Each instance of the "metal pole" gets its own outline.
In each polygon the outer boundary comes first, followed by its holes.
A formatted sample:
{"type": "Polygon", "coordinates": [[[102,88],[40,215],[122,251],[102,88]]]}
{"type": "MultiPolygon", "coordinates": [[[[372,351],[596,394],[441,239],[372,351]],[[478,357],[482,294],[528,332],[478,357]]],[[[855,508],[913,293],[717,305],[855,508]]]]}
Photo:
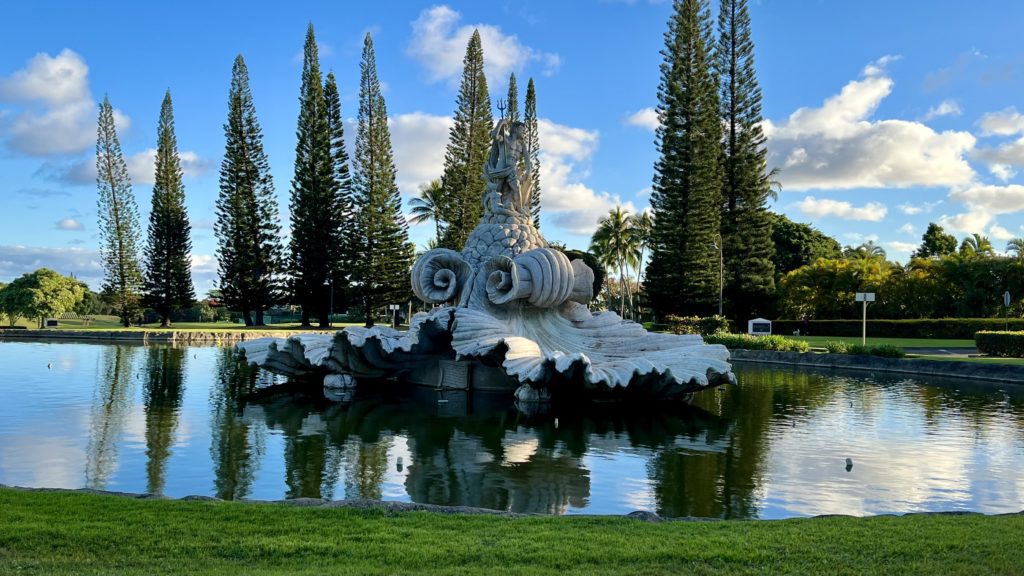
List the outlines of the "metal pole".
{"type": "Polygon", "coordinates": [[[331,278],[330,281],[329,291],[330,289],[329,303],[328,326],[331,327],[333,326],[332,320],[333,314],[333,295],[334,297],[333,288],[333,278],[331,278]]]}
{"type": "Polygon", "coordinates": [[[866,345],[866,311],[868,302],[866,296],[863,302],[863,309],[862,332],[862,345],[866,345]]]}

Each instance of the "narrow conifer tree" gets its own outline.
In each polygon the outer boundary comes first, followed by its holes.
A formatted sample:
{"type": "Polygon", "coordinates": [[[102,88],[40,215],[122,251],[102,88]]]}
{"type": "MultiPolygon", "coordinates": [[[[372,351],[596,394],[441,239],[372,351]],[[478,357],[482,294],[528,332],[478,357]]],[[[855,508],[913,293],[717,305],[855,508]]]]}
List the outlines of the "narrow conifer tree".
{"type": "Polygon", "coordinates": [[[106,95],[100,107],[98,123],[96,155],[99,196],[97,209],[100,238],[100,251],[104,274],[103,290],[111,297],[116,312],[125,328],[138,318],[142,277],[139,259],[140,236],[138,211],[126,165],[117,134],[113,109],[106,95]]]}
{"type": "Polygon", "coordinates": [[[334,243],[338,240],[340,223],[333,209],[333,200],[337,190],[331,162],[331,136],[329,130],[325,96],[313,26],[309,24],[306,34],[297,133],[295,169],[290,198],[291,230],[288,265],[291,294],[302,309],[301,324],[309,327],[311,314],[317,315],[323,328],[328,324],[329,281],[339,264],[335,258],[338,254],[334,243]]]}
{"type": "Polygon", "coordinates": [[[190,266],[191,241],[190,236],[191,229],[185,206],[185,193],[174,127],[172,100],[168,89],[162,102],[157,134],[157,149],[155,163],[155,175],[148,229],[148,240],[145,250],[145,303],[160,315],[162,328],[171,326],[171,315],[175,310],[193,305],[194,295],[190,266]]]}
{"type": "Polygon", "coordinates": [[[652,233],[651,259],[646,272],[646,287],[652,308],[659,316],[669,313],[709,315],[717,309],[719,282],[717,239],[720,228],[721,196],[721,147],[722,131],[719,114],[718,85],[712,69],[710,15],[706,0],[676,0],[665,38],[658,98],[658,111],[661,123],[655,135],[660,155],[655,165],[652,199],[655,223],[652,233]]]}
{"type": "Polygon", "coordinates": [[[530,150],[532,166],[533,193],[531,208],[535,227],[540,230],[541,191],[540,184],[539,137],[536,104],[536,96],[534,82],[530,77],[528,84],[525,100],[524,122],[526,126],[526,137],[530,150]]]}
{"type": "Polygon", "coordinates": [[[408,300],[410,293],[409,276],[414,248],[408,240],[407,223],[402,212],[401,199],[398,189],[386,108],[377,73],[372,38],[366,34],[362,56],[357,129],[355,147],[353,188],[358,214],[359,259],[354,269],[356,288],[361,297],[367,327],[374,325],[374,317],[380,307],[390,304],[399,304],[408,300]]]}
{"type": "Polygon", "coordinates": [[[329,206],[332,218],[336,224],[332,227],[336,236],[331,242],[331,251],[330,260],[335,263],[330,275],[330,287],[334,292],[328,304],[334,303],[334,310],[344,309],[349,299],[349,295],[347,290],[358,255],[357,251],[358,245],[356,218],[353,195],[353,185],[349,159],[344,140],[344,118],[342,114],[340,93],[333,73],[328,73],[324,88],[331,155],[333,192],[329,206]]]}
{"type": "Polygon", "coordinates": [[[515,74],[514,72],[510,74],[508,87],[506,116],[504,116],[514,122],[518,122],[521,121],[519,110],[518,97],[518,88],[515,74]]]}
{"type": "Polygon", "coordinates": [[[747,319],[764,312],[774,288],[774,244],[772,240],[772,219],[767,210],[767,201],[772,191],[766,160],[766,138],[762,130],[761,93],[756,76],[749,13],[746,0],[721,0],[718,22],[719,39],[715,63],[720,82],[721,118],[726,133],[723,140],[722,235],[726,271],[725,292],[729,305],[729,315],[739,320],[747,319]]]}
{"type": "Polygon", "coordinates": [[[278,211],[268,159],[264,151],[262,132],[257,118],[244,59],[239,54],[234,61],[229,99],[228,119],[225,125],[226,147],[220,170],[220,190],[216,206],[217,218],[214,229],[218,242],[219,283],[226,305],[242,312],[246,325],[264,325],[264,310],[281,301],[280,277],[283,265],[278,211]]]}
{"type": "Polygon", "coordinates": [[[446,151],[444,168],[442,176],[443,198],[442,213],[447,215],[441,246],[456,250],[462,250],[470,232],[478,224],[482,211],[482,198],[486,185],[483,172],[490,146],[490,136],[493,120],[484,67],[483,53],[479,32],[475,30],[469,41],[463,61],[464,67],[454,118],[446,151]]]}

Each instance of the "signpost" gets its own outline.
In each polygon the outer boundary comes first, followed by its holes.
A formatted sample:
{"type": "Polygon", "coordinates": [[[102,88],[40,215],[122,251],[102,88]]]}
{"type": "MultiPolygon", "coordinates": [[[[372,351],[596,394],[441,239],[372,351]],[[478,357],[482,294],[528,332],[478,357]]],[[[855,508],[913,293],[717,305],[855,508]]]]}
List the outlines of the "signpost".
{"type": "Polygon", "coordinates": [[[387,307],[392,313],[392,327],[395,328],[397,327],[397,313],[401,306],[397,304],[392,304],[387,307]]]}
{"type": "Polygon", "coordinates": [[[856,293],[855,300],[863,303],[862,337],[862,345],[866,345],[866,320],[867,306],[868,302],[875,302],[875,293],[856,293]]]}
{"type": "Polygon", "coordinates": [[[1005,291],[1003,295],[1004,311],[1004,323],[1005,321],[1004,330],[1008,330],[1008,309],[1011,303],[1011,295],[1009,291],[1005,291]]]}

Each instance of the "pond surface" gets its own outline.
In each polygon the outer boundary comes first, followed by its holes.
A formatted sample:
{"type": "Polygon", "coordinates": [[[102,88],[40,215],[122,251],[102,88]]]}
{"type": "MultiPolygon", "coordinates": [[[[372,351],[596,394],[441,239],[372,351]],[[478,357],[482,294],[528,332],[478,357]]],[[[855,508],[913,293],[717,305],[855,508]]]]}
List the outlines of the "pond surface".
{"type": "Polygon", "coordinates": [[[740,386],[699,394],[692,407],[631,410],[608,404],[530,415],[519,413],[504,394],[497,397],[405,389],[383,395],[361,394],[348,406],[328,401],[319,394],[282,393],[271,376],[236,365],[229,348],[0,342],[0,484],[40,487],[91,488],[182,496],[201,493],[227,499],[279,499],[287,497],[369,498],[547,513],[625,513],[642,508],[667,516],[774,518],[836,513],[860,515],[935,510],[974,510],[993,514],[1024,509],[1024,387],[981,385],[890,376],[735,365],[740,386]]]}

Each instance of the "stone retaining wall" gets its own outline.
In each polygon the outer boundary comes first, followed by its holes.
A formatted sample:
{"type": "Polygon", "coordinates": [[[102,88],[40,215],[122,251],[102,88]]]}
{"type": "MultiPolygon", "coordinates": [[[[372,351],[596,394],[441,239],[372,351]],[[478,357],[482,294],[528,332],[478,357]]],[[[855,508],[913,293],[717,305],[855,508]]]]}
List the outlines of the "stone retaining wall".
{"type": "Polygon", "coordinates": [[[1003,364],[988,364],[958,361],[943,361],[920,359],[897,359],[863,355],[805,353],[750,350],[731,350],[731,361],[849,369],[917,375],[960,378],[976,381],[982,381],[1024,384],[1024,366],[1003,364]]]}
{"type": "Polygon", "coordinates": [[[311,334],[315,333],[328,334],[336,330],[323,331],[251,330],[220,331],[178,330],[163,330],[0,330],[0,339],[51,341],[73,340],[77,341],[108,342],[116,341],[146,343],[177,343],[181,344],[200,343],[208,344],[229,343],[268,337],[285,338],[297,334],[311,334]]]}

